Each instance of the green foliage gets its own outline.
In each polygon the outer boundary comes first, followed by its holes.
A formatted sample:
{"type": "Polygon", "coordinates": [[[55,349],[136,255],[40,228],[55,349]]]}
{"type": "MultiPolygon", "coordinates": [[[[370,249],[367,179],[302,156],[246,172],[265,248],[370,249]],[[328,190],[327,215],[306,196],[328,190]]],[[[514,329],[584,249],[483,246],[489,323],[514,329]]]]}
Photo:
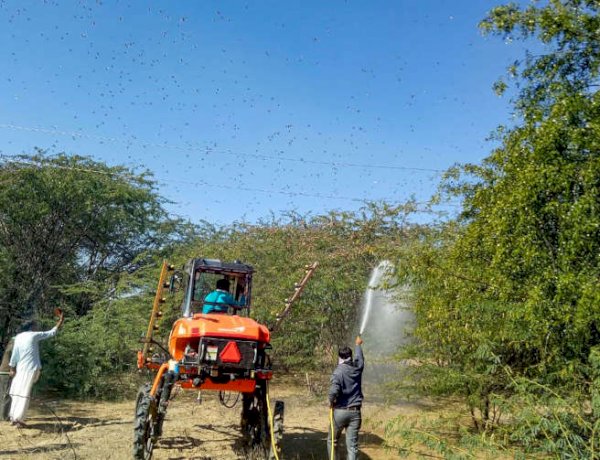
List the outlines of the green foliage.
{"type": "Polygon", "coordinates": [[[44,370],[40,388],[57,391],[64,395],[102,397],[117,397],[134,393],[137,389],[136,381],[129,374],[135,375],[136,367],[136,350],[140,348],[139,341],[141,334],[140,328],[147,320],[146,310],[148,306],[122,300],[98,305],[88,314],[68,322],[53,343],[44,344],[43,353],[44,370]]]}
{"type": "MultiPolygon", "coordinates": [[[[147,316],[147,303],[141,301],[148,289],[141,277],[147,267],[157,267],[156,261],[161,253],[170,252],[173,245],[184,242],[190,228],[168,218],[163,207],[163,200],[156,192],[154,183],[147,173],[135,174],[122,167],[111,167],[84,157],[61,155],[49,157],[39,150],[36,155],[12,157],[0,165],[0,213],[0,344],[4,344],[15,332],[23,319],[34,319],[42,327],[50,327],[53,307],[60,306],[66,313],[66,323],[58,338],[42,345],[44,366],[42,386],[73,395],[113,394],[122,373],[130,370],[135,362],[135,343],[139,338],[147,316]]],[[[119,386],[126,388],[129,377],[119,386]]]]}
{"type": "Polygon", "coordinates": [[[90,309],[92,304],[108,296],[122,272],[142,266],[147,253],[167,245],[176,228],[176,224],[168,219],[154,185],[147,173],[136,175],[122,167],[111,167],[84,157],[61,155],[49,157],[39,150],[35,155],[14,157],[0,165],[0,248],[0,301],[4,307],[0,309],[0,343],[5,343],[23,319],[40,318],[50,315],[55,306],[64,305],[70,315],[82,316],[90,309]]]}
{"type": "Polygon", "coordinates": [[[276,315],[284,309],[284,301],[292,295],[295,283],[303,276],[305,265],[318,261],[320,265],[300,298],[273,338],[275,364],[290,369],[318,367],[324,360],[329,361],[340,345],[345,344],[357,331],[357,315],[371,270],[395,245],[402,245],[411,228],[406,221],[407,214],[404,207],[390,207],[384,204],[373,204],[357,213],[335,212],[320,216],[303,216],[289,214],[253,225],[238,223],[218,229],[208,224],[200,225],[198,238],[191,244],[180,247],[171,260],[180,266],[188,259],[194,257],[219,258],[223,260],[241,260],[254,266],[255,270],[253,290],[253,316],[262,323],[273,324],[276,315]]]}
{"type": "Polygon", "coordinates": [[[461,411],[454,400],[443,399],[438,406],[429,407],[430,416],[424,409],[416,415],[408,414],[403,417],[390,420],[385,424],[385,437],[389,448],[398,453],[400,457],[410,456],[417,458],[427,458],[431,457],[458,460],[463,460],[483,458],[506,458],[525,459],[518,451],[512,452],[495,442],[494,437],[485,432],[477,433],[472,432],[466,424],[464,411],[461,411]]]}
{"type": "MultiPolygon", "coordinates": [[[[459,218],[440,226],[397,256],[399,282],[412,283],[416,316],[415,344],[407,353],[417,364],[418,386],[429,394],[460,395],[468,404],[475,429],[483,433],[498,432],[500,442],[520,444],[525,450],[568,458],[597,458],[597,402],[597,348],[600,344],[600,175],[600,98],[597,87],[600,60],[598,2],[573,0],[552,0],[523,7],[513,4],[494,8],[480,26],[486,32],[503,36],[518,34],[526,40],[540,39],[544,53],[532,55],[510,67],[509,73],[517,79],[520,92],[515,104],[523,122],[511,129],[500,128],[495,138],[499,146],[479,165],[465,165],[448,171],[442,188],[446,194],[463,198],[463,211],[459,218]],[[502,420],[502,413],[512,414],[502,420]]],[[[495,88],[504,92],[504,82],[495,88]]]]}
{"type": "Polygon", "coordinates": [[[485,33],[509,37],[514,36],[531,41],[536,40],[543,45],[542,52],[529,53],[522,62],[517,62],[509,69],[510,73],[521,81],[521,92],[516,104],[528,121],[537,121],[546,117],[553,107],[566,94],[590,94],[597,84],[598,72],[600,61],[600,50],[597,45],[600,23],[598,2],[591,0],[550,0],[543,5],[538,2],[532,2],[528,7],[520,7],[516,4],[512,3],[494,8],[480,24],[481,30],[485,33]]]}
{"type": "MultiPolygon", "coordinates": [[[[36,155],[16,157],[0,165],[0,181],[10,186],[0,189],[0,292],[4,308],[0,310],[1,342],[8,339],[23,318],[37,318],[42,327],[50,327],[52,309],[59,305],[66,311],[67,321],[56,339],[42,346],[44,372],[39,388],[59,392],[64,395],[113,397],[128,393],[135,385],[136,354],[146,330],[161,263],[165,258],[179,266],[192,257],[203,257],[245,261],[255,266],[253,314],[259,321],[272,324],[303,273],[305,265],[317,260],[320,265],[315,275],[273,340],[275,362],[279,367],[309,369],[329,360],[340,345],[356,332],[356,317],[371,269],[394,247],[399,246],[413,232],[406,219],[414,205],[392,206],[372,203],[357,213],[334,212],[321,216],[300,216],[293,213],[252,225],[242,222],[220,228],[206,222],[193,226],[168,219],[154,183],[146,173],[137,175],[121,167],[111,167],[84,157],[61,155],[47,158],[41,150],[36,155]]],[[[178,317],[182,293],[175,293],[160,323],[159,337],[166,341],[172,322],[178,317]]]]}
{"type": "Polygon", "coordinates": [[[109,298],[96,302],[84,316],[68,318],[55,340],[42,343],[42,360],[44,364],[44,370],[39,388],[48,391],[56,391],[63,395],[82,397],[116,398],[134,395],[138,388],[141,376],[137,369],[137,351],[141,349],[140,341],[145,335],[161,263],[161,259],[157,256],[146,265],[131,273],[123,273],[109,298]]]}
{"type": "MultiPolygon", "coordinates": [[[[588,387],[566,388],[555,385],[547,385],[525,377],[508,375],[511,385],[511,394],[499,401],[502,411],[510,416],[504,423],[499,425],[495,431],[496,436],[525,447],[525,452],[546,455],[558,456],[565,459],[593,459],[598,458],[599,437],[598,428],[600,424],[597,411],[593,406],[594,389],[592,392],[592,403],[588,387]]],[[[590,358],[587,373],[593,387],[597,387],[600,376],[597,359],[598,350],[594,349],[590,358]]],[[[505,370],[510,374],[510,369],[505,370]]]]}
{"type": "MultiPolygon", "coordinates": [[[[371,269],[395,247],[400,246],[420,229],[407,225],[404,207],[390,208],[385,205],[372,205],[359,213],[331,213],[325,216],[303,217],[294,214],[253,225],[238,223],[220,229],[204,222],[198,226],[193,237],[185,239],[156,255],[135,271],[121,273],[109,296],[95,302],[86,314],[68,321],[52,345],[43,346],[44,373],[40,388],[77,396],[116,397],[131,393],[136,383],[136,353],[141,347],[139,341],[146,331],[162,258],[166,258],[177,266],[194,257],[218,258],[228,261],[239,259],[255,266],[252,316],[265,324],[273,324],[276,314],[283,310],[285,298],[293,293],[294,285],[304,273],[304,265],[317,261],[320,265],[298,301],[273,338],[273,359],[278,369],[309,370],[330,364],[338,346],[346,343],[357,331],[357,315],[371,269]]],[[[156,338],[165,345],[173,322],[179,316],[182,292],[167,297],[156,338]]]]}

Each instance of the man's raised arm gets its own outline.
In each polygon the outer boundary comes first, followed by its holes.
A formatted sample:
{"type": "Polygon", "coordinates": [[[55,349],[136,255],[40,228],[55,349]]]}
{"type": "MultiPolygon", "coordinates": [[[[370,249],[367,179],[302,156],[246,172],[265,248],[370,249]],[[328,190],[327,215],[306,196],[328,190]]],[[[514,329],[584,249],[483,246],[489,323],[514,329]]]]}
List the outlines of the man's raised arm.
{"type": "Polygon", "coordinates": [[[355,366],[361,371],[364,367],[364,355],[363,357],[362,345],[363,341],[359,334],[356,338],[355,345],[356,343],[355,350],[355,366]]]}

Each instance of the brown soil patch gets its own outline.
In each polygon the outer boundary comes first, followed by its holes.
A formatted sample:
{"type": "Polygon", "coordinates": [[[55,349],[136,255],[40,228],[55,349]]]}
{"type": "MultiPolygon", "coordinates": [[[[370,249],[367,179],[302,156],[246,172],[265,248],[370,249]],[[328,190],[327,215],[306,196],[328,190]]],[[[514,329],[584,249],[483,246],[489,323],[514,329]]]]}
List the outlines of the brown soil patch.
{"type": "MultiPolygon", "coordinates": [[[[32,403],[26,429],[19,429],[6,422],[0,422],[0,458],[21,459],[131,459],[134,400],[119,402],[94,402],[64,401],[36,399],[32,403]]],[[[202,402],[197,402],[197,393],[187,391],[178,393],[170,405],[162,436],[154,452],[155,459],[173,459],[223,460],[243,458],[239,428],[241,401],[232,409],[221,406],[216,392],[202,392],[202,402]]],[[[328,409],[324,399],[308,395],[306,388],[276,381],[271,386],[271,400],[280,399],[285,402],[285,426],[282,459],[327,459],[326,443],[328,424],[328,409]]],[[[413,404],[389,405],[368,403],[364,407],[360,443],[362,459],[382,460],[399,457],[384,447],[383,434],[385,422],[396,415],[413,416],[423,409],[413,404]]]]}

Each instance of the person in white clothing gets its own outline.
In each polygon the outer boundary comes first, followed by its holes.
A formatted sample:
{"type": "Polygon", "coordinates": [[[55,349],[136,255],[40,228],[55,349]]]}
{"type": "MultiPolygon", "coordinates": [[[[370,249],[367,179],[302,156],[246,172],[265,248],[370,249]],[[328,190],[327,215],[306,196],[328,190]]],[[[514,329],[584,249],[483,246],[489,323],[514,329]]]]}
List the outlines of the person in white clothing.
{"type": "MultiPolygon", "coordinates": [[[[12,352],[9,364],[10,368],[9,372],[12,379],[11,386],[9,392],[12,400],[9,415],[12,424],[21,427],[25,426],[24,421],[29,404],[31,392],[34,383],[38,380],[42,366],[39,353],[39,342],[48,338],[54,337],[64,321],[64,314],[58,309],[59,318],[56,325],[50,330],[37,332],[30,330],[26,330],[18,334],[15,338],[12,352]]],[[[31,329],[31,326],[26,326],[25,329],[31,329]]]]}

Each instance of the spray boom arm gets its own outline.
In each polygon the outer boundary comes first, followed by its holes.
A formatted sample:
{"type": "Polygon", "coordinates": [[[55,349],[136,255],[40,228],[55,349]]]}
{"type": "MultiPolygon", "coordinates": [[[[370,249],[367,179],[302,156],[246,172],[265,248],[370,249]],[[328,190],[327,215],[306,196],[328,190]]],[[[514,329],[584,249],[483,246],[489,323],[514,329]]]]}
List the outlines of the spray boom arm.
{"type": "Polygon", "coordinates": [[[156,344],[163,348],[158,343],[154,341],[153,336],[154,332],[158,329],[157,321],[162,315],[161,306],[166,300],[163,296],[164,289],[169,287],[169,283],[167,280],[167,273],[174,270],[174,266],[169,264],[165,261],[163,261],[157,289],[156,292],[147,332],[145,338],[141,341],[144,345],[142,350],[138,352],[138,369],[142,369],[144,367],[160,367],[157,365],[153,365],[149,357],[148,356],[151,350],[151,345],[156,344]]]}
{"type": "Polygon", "coordinates": [[[270,331],[273,332],[277,330],[280,324],[284,318],[288,315],[292,305],[300,296],[302,291],[309,280],[312,276],[314,272],[318,265],[318,262],[315,261],[310,265],[305,266],[306,273],[302,279],[299,283],[295,283],[294,288],[294,292],[291,298],[285,299],[285,307],[283,311],[277,315],[275,324],[270,328],[270,331]]]}

